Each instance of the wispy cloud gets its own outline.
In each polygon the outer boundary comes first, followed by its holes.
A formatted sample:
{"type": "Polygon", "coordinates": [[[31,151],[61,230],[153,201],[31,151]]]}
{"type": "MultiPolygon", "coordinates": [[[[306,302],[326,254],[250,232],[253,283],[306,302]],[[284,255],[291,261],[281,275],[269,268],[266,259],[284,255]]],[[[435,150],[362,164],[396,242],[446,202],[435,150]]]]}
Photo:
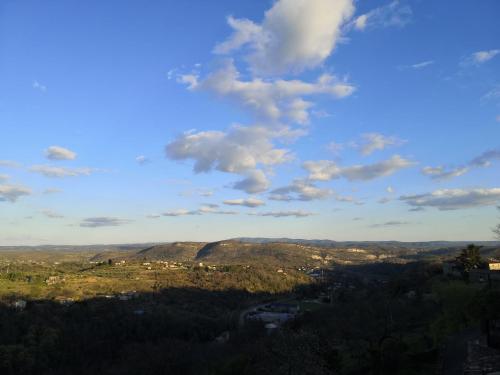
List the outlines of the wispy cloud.
{"type": "Polygon", "coordinates": [[[256,216],[271,217],[279,218],[284,217],[294,217],[298,218],[310,216],[314,215],[314,213],[305,211],[297,210],[293,210],[289,211],[270,211],[266,212],[250,213],[248,215],[256,216]]]}
{"type": "Polygon", "coordinates": [[[437,190],[433,192],[415,195],[409,195],[401,196],[399,199],[405,202],[409,205],[416,208],[434,207],[440,210],[452,210],[470,208],[482,206],[495,205],[500,201],[500,188],[479,188],[477,189],[447,189],[437,190]]]}
{"type": "Polygon", "coordinates": [[[364,165],[357,165],[345,167],[339,166],[336,162],[328,160],[310,161],[305,162],[303,166],[309,173],[309,179],[311,180],[326,181],[338,178],[343,177],[351,181],[366,181],[386,176],[389,176],[402,169],[414,166],[416,163],[409,160],[405,159],[398,155],[394,155],[389,159],[372,164],[364,165]]]}
{"type": "Polygon", "coordinates": [[[53,219],[57,219],[64,218],[64,216],[52,210],[48,209],[43,209],[45,210],[41,210],[40,212],[47,217],[53,219]]]}
{"type": "Polygon", "coordinates": [[[36,80],[34,82],[33,80],[32,87],[34,89],[42,92],[46,92],[47,91],[47,87],[36,80]]]}
{"type": "Polygon", "coordinates": [[[427,60],[422,62],[410,65],[411,68],[419,70],[427,67],[434,64],[436,62],[433,60],[427,60]]]}
{"type": "Polygon", "coordinates": [[[385,204],[391,201],[391,198],[385,197],[381,198],[378,201],[378,203],[383,204],[385,204]]]}
{"type": "Polygon", "coordinates": [[[197,210],[179,209],[175,210],[167,211],[161,214],[162,216],[171,217],[189,216],[196,215],[212,214],[227,215],[235,215],[239,213],[235,211],[220,210],[217,205],[208,204],[200,206],[197,210]]]}
{"type": "Polygon", "coordinates": [[[31,189],[21,185],[12,185],[4,184],[0,186],[0,201],[16,202],[20,197],[25,196],[31,195],[32,193],[31,189]]]}
{"type": "Polygon", "coordinates": [[[395,0],[386,5],[374,9],[357,17],[351,25],[358,30],[365,30],[370,28],[387,27],[402,27],[409,23],[411,20],[413,12],[410,6],[402,4],[402,2],[395,0]]]}
{"type": "Polygon", "coordinates": [[[323,189],[316,186],[311,182],[306,180],[300,179],[296,179],[290,185],[275,189],[270,193],[269,199],[273,200],[282,201],[292,201],[296,200],[301,201],[309,201],[313,200],[324,199],[332,195],[333,191],[330,189],[323,189]]]}
{"type": "Polygon", "coordinates": [[[35,165],[29,168],[30,173],[31,172],[40,174],[46,177],[56,178],[71,177],[79,176],[84,175],[89,175],[97,170],[95,169],[86,167],[80,168],[73,168],[59,167],[47,165],[35,165]]]}
{"type": "Polygon", "coordinates": [[[52,194],[61,193],[62,191],[61,189],[57,188],[48,188],[46,189],[41,193],[46,194],[52,194]]]}
{"type": "Polygon", "coordinates": [[[136,162],[140,165],[145,165],[151,162],[149,158],[144,155],[140,155],[135,158],[136,162]]]}
{"type": "Polygon", "coordinates": [[[458,167],[446,169],[446,168],[442,166],[432,167],[428,166],[423,168],[422,168],[421,172],[425,175],[429,176],[433,179],[438,180],[445,180],[460,176],[465,174],[469,171],[469,167],[458,167]]]}
{"type": "Polygon", "coordinates": [[[235,206],[256,207],[265,205],[265,202],[259,199],[249,197],[251,198],[241,199],[224,200],[223,203],[227,205],[235,206]]]}
{"type": "Polygon", "coordinates": [[[59,161],[60,160],[72,160],[76,159],[77,154],[74,152],[66,148],[58,146],[51,146],[45,150],[45,155],[47,159],[59,161]]]}
{"type": "Polygon", "coordinates": [[[394,146],[399,146],[407,142],[394,136],[386,136],[382,134],[378,133],[366,133],[361,136],[362,141],[358,143],[354,142],[352,144],[355,148],[359,148],[362,155],[367,156],[371,154],[376,151],[381,151],[389,147],[394,146]]]}
{"type": "Polygon", "coordinates": [[[196,215],[200,215],[201,213],[197,210],[177,209],[178,210],[173,210],[164,212],[161,214],[162,216],[173,217],[183,216],[196,215]]]}
{"type": "Polygon", "coordinates": [[[486,151],[469,161],[466,165],[455,167],[451,167],[438,166],[434,167],[428,166],[424,167],[421,171],[424,175],[430,176],[432,179],[439,180],[445,180],[460,176],[465,174],[474,168],[485,168],[491,166],[492,162],[500,160],[500,149],[492,149],[486,151]]]}
{"type": "Polygon", "coordinates": [[[80,227],[92,228],[107,227],[114,227],[119,226],[130,223],[131,221],[126,219],[122,219],[114,217],[92,217],[84,219],[80,222],[80,227]]]}
{"type": "Polygon", "coordinates": [[[228,215],[236,215],[239,213],[236,211],[226,210],[222,210],[217,207],[219,206],[209,205],[202,205],[197,211],[201,214],[209,214],[228,215]]]}
{"type": "Polygon", "coordinates": [[[490,49],[492,50],[488,50],[478,51],[473,53],[462,60],[461,65],[464,66],[471,65],[475,65],[477,66],[489,61],[494,58],[494,57],[500,53],[500,49],[490,49]]]}
{"type": "Polygon", "coordinates": [[[0,160],[0,167],[15,168],[20,168],[22,165],[19,163],[15,161],[9,160],[0,160]]]}
{"type": "Polygon", "coordinates": [[[388,221],[383,223],[378,223],[370,225],[370,227],[375,228],[386,227],[390,227],[399,226],[412,224],[410,222],[402,221],[388,221]]]}

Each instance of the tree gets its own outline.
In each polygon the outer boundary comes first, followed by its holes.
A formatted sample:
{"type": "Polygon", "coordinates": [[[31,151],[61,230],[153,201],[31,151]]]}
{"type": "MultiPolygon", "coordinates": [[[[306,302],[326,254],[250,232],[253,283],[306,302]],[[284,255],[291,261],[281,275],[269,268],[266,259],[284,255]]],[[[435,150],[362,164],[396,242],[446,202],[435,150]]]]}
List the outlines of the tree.
{"type": "MultiPolygon", "coordinates": [[[[500,222],[493,230],[493,232],[498,240],[500,240],[500,222]]],[[[500,212],[500,206],[499,206],[497,208],[500,212]]]]}
{"type": "Polygon", "coordinates": [[[456,258],[458,263],[461,264],[462,268],[466,273],[472,270],[472,269],[480,267],[482,263],[482,260],[480,254],[480,250],[483,246],[477,246],[473,244],[469,244],[466,248],[463,249],[460,255],[456,258]]]}

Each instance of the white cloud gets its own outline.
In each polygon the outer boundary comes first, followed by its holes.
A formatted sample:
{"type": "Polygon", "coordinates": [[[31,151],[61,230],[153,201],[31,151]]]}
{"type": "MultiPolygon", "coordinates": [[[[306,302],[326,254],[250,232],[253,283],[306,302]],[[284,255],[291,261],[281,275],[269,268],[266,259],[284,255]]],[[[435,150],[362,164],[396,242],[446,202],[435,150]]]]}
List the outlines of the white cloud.
{"type": "Polygon", "coordinates": [[[256,207],[265,205],[265,202],[259,199],[250,197],[251,198],[241,199],[224,200],[223,203],[227,205],[231,205],[233,206],[235,205],[249,207],[256,207]]]}
{"type": "Polygon", "coordinates": [[[77,154],[69,149],[58,146],[52,146],[45,150],[45,155],[47,159],[52,160],[73,160],[76,158],[77,154]]]}
{"type": "Polygon", "coordinates": [[[0,174],[0,183],[7,181],[10,177],[10,176],[4,174],[0,174]]]}
{"type": "Polygon", "coordinates": [[[429,176],[433,179],[438,180],[444,180],[449,179],[460,176],[466,174],[470,169],[466,167],[458,167],[451,169],[447,169],[442,166],[433,167],[427,166],[422,169],[422,174],[429,176]]]}
{"type": "Polygon", "coordinates": [[[305,162],[303,166],[309,173],[308,178],[312,180],[326,181],[338,178],[343,177],[351,181],[365,181],[377,178],[391,175],[400,170],[415,165],[415,162],[405,159],[398,155],[394,155],[389,159],[372,164],[364,165],[357,165],[346,167],[339,167],[336,162],[328,160],[310,161],[305,162]]]}
{"type": "Polygon", "coordinates": [[[384,197],[380,199],[379,198],[378,203],[383,204],[385,204],[391,201],[391,199],[387,197],[384,197]]]}
{"type": "Polygon", "coordinates": [[[274,132],[262,127],[254,126],[250,127],[234,126],[228,132],[214,131],[209,131],[194,133],[186,133],[169,143],[166,147],[166,156],[174,160],[194,160],[193,170],[197,173],[215,170],[223,172],[239,174],[246,177],[234,184],[235,189],[243,190],[250,194],[261,192],[269,188],[269,182],[263,171],[257,168],[263,166],[272,166],[290,161],[292,157],[288,150],[275,148],[271,140],[273,136],[283,134],[279,132],[274,132]]]}
{"type": "Polygon", "coordinates": [[[274,122],[285,120],[300,124],[307,124],[309,120],[309,110],[313,104],[304,100],[300,97],[323,94],[337,99],[346,97],[352,94],[355,90],[354,86],[329,74],[323,74],[315,82],[311,83],[299,80],[285,80],[281,79],[267,80],[256,78],[249,80],[241,80],[240,74],[231,60],[227,60],[221,68],[210,74],[205,80],[199,81],[198,76],[184,75],[179,78],[182,83],[187,83],[189,89],[212,92],[221,97],[226,98],[236,103],[240,106],[250,111],[257,119],[274,122]]]}
{"type": "Polygon", "coordinates": [[[273,190],[270,195],[269,199],[273,200],[284,201],[291,201],[295,200],[304,201],[308,201],[327,198],[333,194],[333,191],[330,189],[323,189],[316,186],[312,183],[306,180],[297,179],[293,181],[291,185],[286,186],[273,190]]]}
{"type": "Polygon", "coordinates": [[[247,214],[250,215],[255,216],[274,217],[278,218],[285,217],[295,217],[297,218],[311,216],[315,214],[310,212],[299,210],[292,210],[290,211],[271,211],[267,212],[251,213],[247,214]]]}
{"type": "Polygon", "coordinates": [[[317,161],[307,161],[303,163],[303,168],[307,170],[309,174],[308,178],[312,180],[321,181],[326,181],[337,178],[341,175],[342,169],[338,166],[336,162],[329,160],[321,160],[317,161]]]}
{"type": "Polygon", "coordinates": [[[46,92],[47,88],[46,86],[35,80],[32,84],[33,89],[38,90],[42,92],[46,92]]]}
{"type": "Polygon", "coordinates": [[[481,64],[490,60],[500,53],[500,49],[491,49],[493,50],[479,51],[474,53],[470,56],[470,60],[474,63],[477,64],[481,64]]]}
{"type": "Polygon", "coordinates": [[[385,136],[381,134],[377,133],[367,133],[362,135],[362,140],[360,145],[354,145],[360,148],[362,155],[366,156],[371,154],[376,151],[380,151],[385,149],[391,146],[397,146],[402,145],[405,141],[393,136],[385,136]]]}
{"type": "Polygon", "coordinates": [[[14,202],[21,197],[31,195],[32,193],[31,189],[21,185],[9,185],[5,184],[0,186],[0,201],[14,202]]]}
{"type": "Polygon", "coordinates": [[[195,173],[208,172],[214,169],[224,172],[239,173],[255,169],[259,164],[266,165],[273,165],[283,163],[290,160],[291,156],[287,150],[274,148],[269,138],[272,136],[266,128],[234,126],[228,132],[214,131],[207,131],[195,133],[186,133],[169,143],[166,147],[166,154],[170,159],[177,160],[193,159],[195,161],[194,168],[195,173]]]}
{"type": "Polygon", "coordinates": [[[354,27],[359,30],[363,30],[366,28],[369,15],[367,14],[363,14],[359,16],[354,20],[354,27]]]}
{"type": "Polygon", "coordinates": [[[386,27],[403,27],[411,21],[412,13],[410,6],[401,4],[401,1],[395,0],[388,4],[374,9],[357,17],[352,24],[353,27],[358,30],[365,30],[369,28],[386,27]]]}
{"type": "Polygon", "coordinates": [[[136,162],[140,165],[144,165],[149,163],[150,161],[151,160],[147,157],[143,155],[140,155],[135,158],[136,162]]]}
{"type": "Polygon", "coordinates": [[[241,180],[236,182],[233,186],[234,189],[243,190],[249,194],[253,194],[262,192],[268,189],[270,185],[270,183],[265,174],[260,170],[254,170],[247,173],[245,178],[241,180]]]}
{"type": "Polygon", "coordinates": [[[46,177],[58,178],[67,177],[71,177],[85,175],[89,175],[96,170],[87,167],[81,168],[72,168],[58,167],[46,165],[35,165],[31,167],[30,166],[29,171],[36,173],[42,174],[46,177]]]}
{"type": "Polygon", "coordinates": [[[471,189],[467,190],[463,189],[447,189],[437,190],[433,192],[416,195],[402,196],[399,199],[416,208],[434,207],[440,210],[452,210],[470,208],[481,206],[496,205],[500,200],[500,188],[479,188],[477,189],[471,189]]]}
{"type": "Polygon", "coordinates": [[[394,188],[392,186],[388,186],[386,189],[387,192],[390,193],[394,193],[394,188]]]}
{"type": "Polygon", "coordinates": [[[435,63],[434,62],[433,60],[427,60],[429,61],[425,61],[411,65],[410,66],[411,68],[416,69],[422,69],[431,65],[435,63]]]}
{"type": "Polygon", "coordinates": [[[80,227],[94,228],[112,226],[119,226],[121,225],[130,223],[130,220],[123,219],[112,217],[93,217],[89,218],[83,219],[81,223],[80,222],[80,227]]]}
{"type": "Polygon", "coordinates": [[[332,52],[340,36],[341,26],[350,19],[354,11],[353,0],[278,0],[265,15],[261,24],[228,16],[228,22],[234,32],[229,38],[215,47],[214,54],[233,54],[242,47],[241,55],[248,64],[252,74],[245,76],[239,72],[231,58],[224,59],[220,68],[201,78],[197,68],[186,74],[180,74],[170,71],[168,77],[177,76],[177,81],[186,84],[189,90],[209,92],[226,99],[246,110],[253,116],[255,124],[251,126],[234,125],[226,131],[202,131],[185,133],[166,145],[166,157],[175,160],[193,160],[195,173],[215,170],[245,176],[242,180],[236,182],[233,187],[251,194],[265,191],[270,186],[266,174],[273,174],[272,167],[292,160],[293,156],[289,150],[275,147],[275,142],[287,143],[307,133],[307,128],[294,125],[308,125],[312,113],[325,116],[325,112],[315,111],[311,96],[324,95],[337,99],[347,97],[355,91],[355,87],[344,78],[338,78],[330,74],[323,74],[313,81],[278,78],[275,74],[294,73],[310,68],[318,67],[332,52]],[[274,77],[263,78],[266,74],[274,77]]]}
{"type": "Polygon", "coordinates": [[[241,47],[246,44],[258,39],[262,32],[262,27],[247,19],[237,19],[231,16],[226,19],[228,24],[234,31],[233,35],[225,41],[221,43],[217,44],[213,51],[216,54],[227,54],[241,47]]]}
{"type": "Polygon", "coordinates": [[[271,9],[266,12],[262,23],[258,24],[246,19],[240,19],[228,18],[228,22],[234,31],[228,39],[215,47],[214,52],[227,54],[246,45],[249,45],[249,52],[245,55],[253,73],[267,75],[301,71],[305,69],[317,67],[332,53],[341,36],[341,28],[352,16],[354,12],[354,5],[352,0],[278,0],[271,9]]]}

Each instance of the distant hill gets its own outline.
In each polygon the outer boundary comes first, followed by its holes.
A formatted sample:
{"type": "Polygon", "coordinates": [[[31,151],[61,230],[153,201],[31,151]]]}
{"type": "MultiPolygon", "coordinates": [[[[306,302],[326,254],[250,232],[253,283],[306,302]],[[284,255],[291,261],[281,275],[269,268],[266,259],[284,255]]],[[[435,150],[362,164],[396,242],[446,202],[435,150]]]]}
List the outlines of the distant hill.
{"type": "Polygon", "coordinates": [[[378,241],[343,241],[278,238],[239,238],[210,243],[202,242],[178,242],[158,244],[67,246],[5,247],[0,247],[0,256],[9,257],[22,255],[27,259],[49,259],[62,257],[61,261],[73,261],[77,259],[87,259],[93,261],[121,260],[140,261],[154,261],[159,260],[185,262],[202,262],[208,264],[265,264],[284,267],[297,267],[301,266],[314,267],[339,264],[361,264],[383,262],[403,262],[419,260],[440,260],[455,257],[463,247],[472,242],[485,247],[481,251],[484,258],[500,258],[500,241],[459,241],[455,242],[443,241],[418,242],[378,241]]]}
{"type": "Polygon", "coordinates": [[[136,253],[132,258],[138,259],[157,260],[180,261],[190,261],[194,260],[198,253],[206,244],[202,242],[175,242],[173,243],[151,246],[136,253]]]}
{"type": "Polygon", "coordinates": [[[376,261],[379,256],[371,252],[355,248],[344,248],[342,249],[322,247],[299,243],[287,242],[249,242],[234,240],[226,240],[207,244],[197,253],[196,260],[208,263],[219,263],[223,264],[240,263],[248,263],[246,264],[259,263],[272,265],[291,266],[295,267],[302,266],[320,266],[333,263],[342,264],[356,263],[357,264],[376,261]]]}
{"type": "Polygon", "coordinates": [[[426,250],[442,248],[454,248],[467,245],[473,243],[477,245],[499,247],[500,245],[500,241],[430,241],[412,242],[390,241],[345,241],[323,240],[314,239],[310,240],[306,239],[276,238],[263,238],[241,237],[232,240],[243,242],[252,243],[268,243],[272,242],[277,243],[286,243],[305,244],[315,246],[334,248],[341,248],[354,247],[368,249],[411,249],[426,250]]]}
{"type": "Polygon", "coordinates": [[[207,244],[196,254],[196,260],[211,263],[220,263],[224,264],[239,263],[256,263],[273,264],[302,265],[305,263],[317,263],[321,256],[321,250],[316,248],[308,247],[299,244],[287,243],[251,243],[233,240],[221,241],[207,244]]]}

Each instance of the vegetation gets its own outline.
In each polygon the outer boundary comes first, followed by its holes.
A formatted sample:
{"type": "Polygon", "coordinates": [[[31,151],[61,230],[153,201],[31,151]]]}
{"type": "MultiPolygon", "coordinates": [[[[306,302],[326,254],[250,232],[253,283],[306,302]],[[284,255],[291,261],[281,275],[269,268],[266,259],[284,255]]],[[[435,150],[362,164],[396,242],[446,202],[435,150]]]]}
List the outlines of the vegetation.
{"type": "MultiPolygon", "coordinates": [[[[302,254],[296,245],[271,243],[243,247],[233,252],[237,242],[223,242],[212,245],[184,244],[152,246],[136,251],[117,251],[111,259],[108,253],[61,253],[58,259],[49,253],[3,254],[0,263],[0,374],[50,375],[99,373],[104,375],[127,374],[339,374],[433,374],[440,365],[440,351],[449,336],[488,319],[500,318],[500,290],[494,285],[468,283],[443,277],[440,262],[434,262],[435,253],[426,262],[399,257],[382,257],[383,251],[377,248],[378,256],[371,252],[339,250],[337,254],[329,249],[309,247],[302,254]],[[262,323],[243,320],[247,308],[271,301],[284,301],[301,306],[300,315],[272,332],[267,331],[262,323]],[[256,263],[260,255],[266,262],[256,263]]],[[[476,260],[476,247],[467,247],[462,253],[464,261],[471,263],[476,260]]]]}
{"type": "Polygon", "coordinates": [[[473,269],[480,268],[483,264],[480,253],[481,246],[477,246],[473,244],[469,244],[466,248],[464,248],[460,254],[456,259],[464,271],[464,272],[468,273],[473,269]]]}
{"type": "MultiPolygon", "coordinates": [[[[493,230],[493,232],[498,240],[500,240],[500,222],[493,230]]],[[[497,207],[500,212],[500,206],[498,207],[497,207]]]]}

